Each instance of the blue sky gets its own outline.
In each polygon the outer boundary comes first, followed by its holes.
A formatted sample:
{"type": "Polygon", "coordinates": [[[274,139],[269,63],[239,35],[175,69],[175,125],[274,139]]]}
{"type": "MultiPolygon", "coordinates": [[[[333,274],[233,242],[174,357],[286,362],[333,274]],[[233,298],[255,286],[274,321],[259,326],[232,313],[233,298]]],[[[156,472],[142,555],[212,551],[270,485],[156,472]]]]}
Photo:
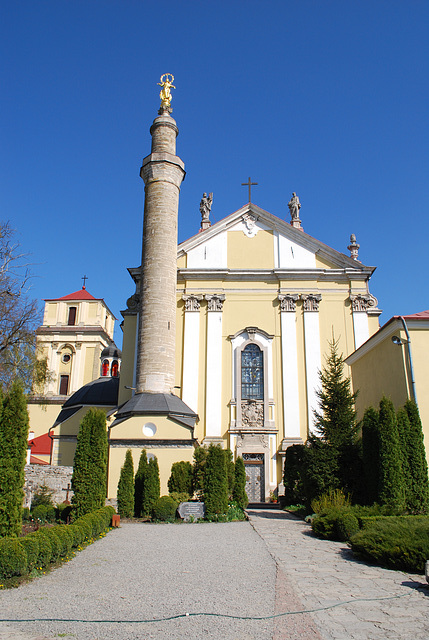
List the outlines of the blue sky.
{"type": "MultiPolygon", "coordinates": [[[[362,263],[378,266],[370,285],[383,311],[381,324],[393,315],[413,313],[429,308],[427,261],[429,234],[428,140],[429,2],[416,0],[348,0],[186,1],[84,0],[2,2],[0,35],[2,99],[0,105],[2,132],[0,179],[1,218],[16,228],[23,249],[32,254],[34,278],[31,295],[37,299],[59,297],[81,288],[83,274],[88,276],[87,288],[95,297],[103,297],[118,318],[134,288],[126,269],[140,263],[144,182],[138,177],[142,158],[150,152],[149,126],[157,115],[160,74],[174,73],[173,114],[180,129],[176,148],[187,170],[179,205],[179,242],[196,233],[200,225],[199,202],[204,191],[215,193],[211,217],[218,221],[247,202],[247,189],[240,184],[250,177],[259,184],[252,191],[253,203],[289,221],[287,203],[293,190],[302,200],[301,218],[306,232],[345,254],[351,232],[357,235],[362,263]]],[[[116,331],[116,341],[121,344],[121,331],[116,331]]]]}

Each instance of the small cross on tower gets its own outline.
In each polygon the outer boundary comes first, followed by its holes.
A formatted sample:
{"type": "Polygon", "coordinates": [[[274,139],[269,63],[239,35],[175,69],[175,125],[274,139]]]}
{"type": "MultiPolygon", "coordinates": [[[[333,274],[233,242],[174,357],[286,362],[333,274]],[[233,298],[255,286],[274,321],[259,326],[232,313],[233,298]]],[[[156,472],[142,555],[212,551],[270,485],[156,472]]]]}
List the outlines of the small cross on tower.
{"type": "Polygon", "coordinates": [[[248,186],[249,194],[249,203],[251,203],[251,186],[256,185],[258,185],[259,184],[255,182],[251,182],[251,178],[249,177],[247,182],[246,183],[242,183],[241,182],[242,186],[248,186]]]}
{"type": "Polygon", "coordinates": [[[82,289],[86,290],[86,280],[89,278],[85,275],[82,277],[83,283],[82,289]]]}

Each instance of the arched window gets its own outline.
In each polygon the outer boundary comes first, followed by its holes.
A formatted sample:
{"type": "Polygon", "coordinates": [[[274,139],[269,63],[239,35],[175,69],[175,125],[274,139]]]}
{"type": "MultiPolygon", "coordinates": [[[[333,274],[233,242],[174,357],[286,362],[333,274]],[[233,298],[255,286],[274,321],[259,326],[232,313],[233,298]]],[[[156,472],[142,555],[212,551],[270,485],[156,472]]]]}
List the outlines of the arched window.
{"type": "Polygon", "coordinates": [[[116,360],[112,362],[111,372],[111,376],[113,377],[117,377],[118,375],[118,360],[117,362],[116,360]]]}
{"type": "Polygon", "coordinates": [[[264,382],[263,359],[263,352],[257,345],[251,343],[246,346],[241,353],[241,400],[264,400],[264,382]]]}
{"type": "Polygon", "coordinates": [[[102,376],[104,377],[109,375],[109,362],[108,360],[104,360],[102,363],[102,376]]]}

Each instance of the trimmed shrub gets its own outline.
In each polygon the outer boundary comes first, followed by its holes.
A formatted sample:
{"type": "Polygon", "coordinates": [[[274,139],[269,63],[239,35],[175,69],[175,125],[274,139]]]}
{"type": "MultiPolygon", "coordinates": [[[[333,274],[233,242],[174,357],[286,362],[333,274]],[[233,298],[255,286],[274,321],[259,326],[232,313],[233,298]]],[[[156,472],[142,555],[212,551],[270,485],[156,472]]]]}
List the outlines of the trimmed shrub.
{"type": "Polygon", "coordinates": [[[429,522],[427,517],[424,521],[408,517],[400,518],[390,517],[376,522],[352,536],[350,543],[352,550],[361,557],[386,567],[401,570],[423,573],[426,561],[429,557],[429,522]]]}
{"type": "Polygon", "coordinates": [[[407,503],[407,508],[413,513],[428,513],[429,509],[429,487],[428,468],[423,437],[422,425],[417,405],[409,399],[404,406],[409,419],[410,428],[407,439],[407,444],[406,453],[408,460],[409,469],[411,470],[409,492],[407,503]]]}
{"type": "Polygon", "coordinates": [[[70,524],[72,525],[67,525],[68,530],[71,534],[73,539],[72,540],[72,547],[76,548],[80,546],[83,542],[85,537],[81,527],[77,524],[70,524]]]}
{"type": "Polygon", "coordinates": [[[189,500],[189,496],[187,493],[183,493],[173,492],[174,493],[170,493],[170,497],[174,499],[177,504],[178,505],[183,502],[188,502],[189,500]]]}
{"type": "Polygon", "coordinates": [[[66,523],[68,523],[71,517],[72,511],[72,506],[67,502],[62,502],[64,503],[57,504],[55,512],[57,520],[66,523]]]}
{"type": "Polygon", "coordinates": [[[247,508],[248,502],[248,497],[245,490],[246,484],[246,478],[245,467],[243,459],[241,456],[238,456],[235,463],[235,467],[234,471],[235,477],[233,496],[234,502],[243,510],[247,508]]]}
{"type": "Polygon", "coordinates": [[[286,449],[284,471],[285,503],[290,505],[301,504],[306,501],[304,490],[304,482],[303,477],[305,466],[304,462],[306,450],[305,444],[293,445],[286,449]]]}
{"type": "Polygon", "coordinates": [[[362,446],[363,468],[363,474],[365,482],[365,503],[372,504],[379,500],[379,492],[380,480],[379,476],[380,462],[380,446],[379,423],[379,416],[377,410],[372,407],[368,407],[364,414],[362,424],[362,446]]]}
{"type": "Polygon", "coordinates": [[[106,416],[103,410],[90,408],[81,423],[78,436],[73,469],[73,474],[71,483],[74,494],[72,498],[72,503],[76,518],[103,506],[106,494],[107,448],[106,416]]]}
{"type": "Polygon", "coordinates": [[[338,457],[337,450],[328,443],[313,435],[309,437],[305,446],[303,461],[302,477],[303,483],[303,503],[309,506],[312,500],[329,491],[340,487],[338,476],[338,457]]]}
{"type": "Polygon", "coordinates": [[[153,516],[156,520],[167,521],[174,521],[177,507],[178,506],[175,500],[170,496],[161,496],[156,502],[153,509],[153,516]]]}
{"type": "Polygon", "coordinates": [[[37,506],[32,510],[32,514],[33,518],[41,523],[45,523],[47,520],[47,516],[48,508],[45,504],[41,504],[37,506]]]}
{"type": "Polygon", "coordinates": [[[193,457],[194,461],[193,467],[192,490],[192,494],[196,496],[198,499],[202,499],[204,494],[204,471],[208,453],[208,449],[204,447],[200,446],[200,447],[195,448],[193,457]]]}
{"type": "Polygon", "coordinates": [[[404,484],[404,480],[402,468],[402,452],[400,446],[397,423],[393,403],[384,396],[380,402],[379,421],[380,449],[380,485],[379,496],[381,504],[385,504],[394,508],[404,508],[405,504],[404,484]]]}
{"type": "Polygon", "coordinates": [[[341,513],[336,522],[336,532],[340,541],[349,541],[352,535],[358,532],[360,528],[358,518],[354,514],[350,513],[341,513]]]}
{"type": "Polygon", "coordinates": [[[231,449],[224,449],[226,473],[227,477],[228,495],[229,500],[233,499],[234,486],[235,482],[235,465],[233,461],[233,455],[231,449]]]}
{"type": "Polygon", "coordinates": [[[172,464],[170,476],[168,482],[168,486],[169,494],[178,493],[187,494],[187,499],[188,501],[192,494],[192,475],[193,471],[191,463],[187,461],[180,461],[172,464]]]}
{"type": "Polygon", "coordinates": [[[32,536],[28,535],[19,539],[20,543],[25,550],[27,557],[27,571],[31,572],[33,568],[37,566],[37,562],[39,557],[39,540],[37,536],[32,536]]]}
{"type": "Polygon", "coordinates": [[[212,444],[209,448],[205,466],[204,477],[204,499],[206,510],[206,517],[211,518],[226,513],[228,506],[228,487],[224,452],[220,446],[216,446],[212,444]]]}
{"type": "Polygon", "coordinates": [[[51,546],[51,555],[48,564],[51,562],[55,562],[61,557],[62,553],[62,542],[59,535],[54,531],[54,528],[42,528],[37,531],[37,535],[42,537],[46,537],[49,541],[51,546]]]}
{"type": "Polygon", "coordinates": [[[129,448],[126,452],[124,464],[121,469],[117,490],[117,508],[118,512],[121,517],[130,518],[134,515],[134,470],[133,463],[132,452],[129,448]]]}
{"type": "Polygon", "coordinates": [[[2,579],[25,574],[27,571],[27,555],[24,548],[17,539],[9,538],[0,539],[0,578],[2,579]]]}
{"type": "Polygon", "coordinates": [[[137,471],[135,475],[134,484],[134,517],[141,517],[142,513],[143,505],[142,507],[143,499],[144,486],[145,478],[148,464],[147,457],[146,449],[142,449],[140,457],[137,471]]]}
{"type": "Polygon", "coordinates": [[[351,503],[348,495],[347,497],[341,489],[331,489],[326,493],[315,499],[311,503],[311,507],[314,513],[318,514],[330,510],[335,510],[350,507],[351,503]]]}
{"type": "Polygon", "coordinates": [[[151,517],[155,504],[160,496],[160,487],[159,470],[157,458],[154,456],[149,459],[146,471],[144,482],[142,504],[142,511],[143,515],[151,517]]]}
{"type": "Polygon", "coordinates": [[[37,539],[38,547],[39,547],[37,560],[35,564],[36,567],[45,567],[49,565],[51,561],[52,553],[52,547],[50,539],[46,536],[40,533],[41,529],[37,530],[39,531],[28,534],[25,538],[29,538],[34,537],[37,539]]]}

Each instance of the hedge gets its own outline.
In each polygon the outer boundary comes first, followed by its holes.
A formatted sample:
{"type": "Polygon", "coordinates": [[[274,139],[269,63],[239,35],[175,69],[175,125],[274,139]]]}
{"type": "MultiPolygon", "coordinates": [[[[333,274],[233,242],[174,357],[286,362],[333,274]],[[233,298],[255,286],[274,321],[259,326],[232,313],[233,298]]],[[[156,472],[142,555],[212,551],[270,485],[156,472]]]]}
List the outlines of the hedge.
{"type": "Polygon", "coordinates": [[[48,528],[42,528],[21,538],[0,538],[0,580],[17,576],[26,575],[36,568],[45,568],[51,563],[67,556],[73,548],[79,548],[82,543],[91,541],[109,528],[112,516],[115,512],[114,508],[109,506],[100,509],[75,520],[72,525],[61,524],[48,528]]]}

